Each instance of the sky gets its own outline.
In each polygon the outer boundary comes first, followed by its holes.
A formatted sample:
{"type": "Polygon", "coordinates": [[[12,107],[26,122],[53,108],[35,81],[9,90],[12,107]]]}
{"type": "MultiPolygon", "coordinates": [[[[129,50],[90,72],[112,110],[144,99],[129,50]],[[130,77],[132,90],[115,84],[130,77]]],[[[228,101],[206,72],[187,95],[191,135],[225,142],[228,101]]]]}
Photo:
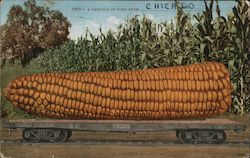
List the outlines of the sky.
{"type": "MultiPolygon", "coordinates": [[[[125,22],[125,20],[135,15],[139,15],[141,17],[144,15],[150,19],[158,23],[162,21],[169,21],[175,17],[176,13],[176,9],[174,1],[169,0],[165,1],[138,1],[124,0],[120,1],[116,0],[109,1],[109,0],[102,1],[70,0],[54,0],[54,3],[50,5],[50,9],[57,10],[61,11],[65,17],[67,17],[71,24],[69,38],[75,40],[81,36],[85,34],[87,29],[95,35],[99,33],[99,28],[101,27],[104,33],[111,29],[112,30],[116,30],[117,26],[125,22]]],[[[203,11],[205,7],[203,1],[195,0],[197,1],[184,0],[186,1],[180,1],[180,6],[183,7],[185,12],[192,15],[203,11]]],[[[1,3],[1,14],[0,25],[5,24],[8,12],[13,5],[19,5],[23,6],[23,3],[27,0],[3,0],[1,3]]],[[[219,5],[221,10],[221,14],[224,16],[231,11],[233,7],[236,3],[235,1],[224,1],[220,0],[219,5]]],[[[37,5],[46,5],[45,1],[37,0],[37,5]]]]}

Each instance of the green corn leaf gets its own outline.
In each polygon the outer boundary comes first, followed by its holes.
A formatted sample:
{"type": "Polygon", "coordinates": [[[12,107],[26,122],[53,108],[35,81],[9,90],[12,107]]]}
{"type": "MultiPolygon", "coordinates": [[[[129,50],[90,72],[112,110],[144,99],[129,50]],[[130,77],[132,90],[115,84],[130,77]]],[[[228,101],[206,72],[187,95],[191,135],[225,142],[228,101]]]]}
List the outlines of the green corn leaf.
{"type": "Polygon", "coordinates": [[[231,71],[235,70],[235,66],[234,63],[235,65],[235,60],[233,59],[231,60],[229,60],[228,63],[228,67],[230,71],[231,71]]]}
{"type": "Polygon", "coordinates": [[[205,52],[206,43],[201,43],[200,46],[200,51],[203,55],[205,52]]]}

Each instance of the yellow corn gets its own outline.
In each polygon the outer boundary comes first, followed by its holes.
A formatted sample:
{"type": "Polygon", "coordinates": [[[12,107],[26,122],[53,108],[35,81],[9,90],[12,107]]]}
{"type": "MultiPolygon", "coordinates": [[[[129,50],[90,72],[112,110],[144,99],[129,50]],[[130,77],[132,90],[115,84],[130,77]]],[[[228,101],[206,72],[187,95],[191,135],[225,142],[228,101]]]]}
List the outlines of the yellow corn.
{"type": "Polygon", "coordinates": [[[58,73],[35,74],[33,75],[20,77],[12,81],[5,90],[6,98],[11,101],[13,105],[33,114],[55,118],[88,119],[133,119],[137,120],[158,119],[177,119],[207,117],[225,112],[231,104],[231,87],[229,74],[224,65],[214,62],[209,62],[205,63],[184,66],[168,67],[130,71],[116,72],[58,73]]]}

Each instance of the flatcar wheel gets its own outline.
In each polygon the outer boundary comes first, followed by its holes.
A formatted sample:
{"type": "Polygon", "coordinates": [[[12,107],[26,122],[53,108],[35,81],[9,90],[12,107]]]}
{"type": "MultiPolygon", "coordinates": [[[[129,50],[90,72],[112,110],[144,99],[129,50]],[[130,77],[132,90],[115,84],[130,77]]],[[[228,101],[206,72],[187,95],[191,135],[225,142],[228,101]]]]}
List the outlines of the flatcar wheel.
{"type": "Polygon", "coordinates": [[[201,143],[216,144],[220,144],[224,142],[226,138],[226,134],[224,130],[214,130],[196,129],[192,129],[188,130],[182,130],[176,131],[177,137],[180,142],[184,144],[185,143],[201,143]]]}
{"type": "Polygon", "coordinates": [[[178,140],[179,138],[178,139],[179,135],[180,130],[176,130],[176,136],[178,140]]]}
{"type": "Polygon", "coordinates": [[[178,130],[177,132],[176,130],[177,137],[179,141],[183,144],[192,143],[192,140],[190,139],[188,139],[187,135],[187,131],[185,130],[178,130]]]}
{"type": "Polygon", "coordinates": [[[68,130],[60,130],[60,132],[57,138],[56,137],[56,142],[64,142],[68,140],[69,138],[69,134],[68,130]]]}
{"type": "Polygon", "coordinates": [[[30,143],[36,143],[40,141],[40,140],[39,136],[38,131],[30,129],[24,129],[22,135],[24,141],[30,143]]]}
{"type": "Polygon", "coordinates": [[[67,130],[68,135],[67,140],[69,140],[72,135],[72,130],[67,130]]]}
{"type": "Polygon", "coordinates": [[[225,142],[226,138],[226,134],[224,130],[213,130],[209,131],[209,133],[207,139],[207,143],[212,144],[221,144],[225,142]]]}

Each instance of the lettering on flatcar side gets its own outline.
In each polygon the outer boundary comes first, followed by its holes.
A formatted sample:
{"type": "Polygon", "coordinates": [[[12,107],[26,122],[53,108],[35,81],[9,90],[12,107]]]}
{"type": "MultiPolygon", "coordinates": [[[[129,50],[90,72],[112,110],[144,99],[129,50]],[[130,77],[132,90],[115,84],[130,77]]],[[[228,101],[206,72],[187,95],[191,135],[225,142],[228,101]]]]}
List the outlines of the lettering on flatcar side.
{"type": "Polygon", "coordinates": [[[126,130],[131,128],[130,124],[113,124],[113,129],[119,129],[126,130]]]}

